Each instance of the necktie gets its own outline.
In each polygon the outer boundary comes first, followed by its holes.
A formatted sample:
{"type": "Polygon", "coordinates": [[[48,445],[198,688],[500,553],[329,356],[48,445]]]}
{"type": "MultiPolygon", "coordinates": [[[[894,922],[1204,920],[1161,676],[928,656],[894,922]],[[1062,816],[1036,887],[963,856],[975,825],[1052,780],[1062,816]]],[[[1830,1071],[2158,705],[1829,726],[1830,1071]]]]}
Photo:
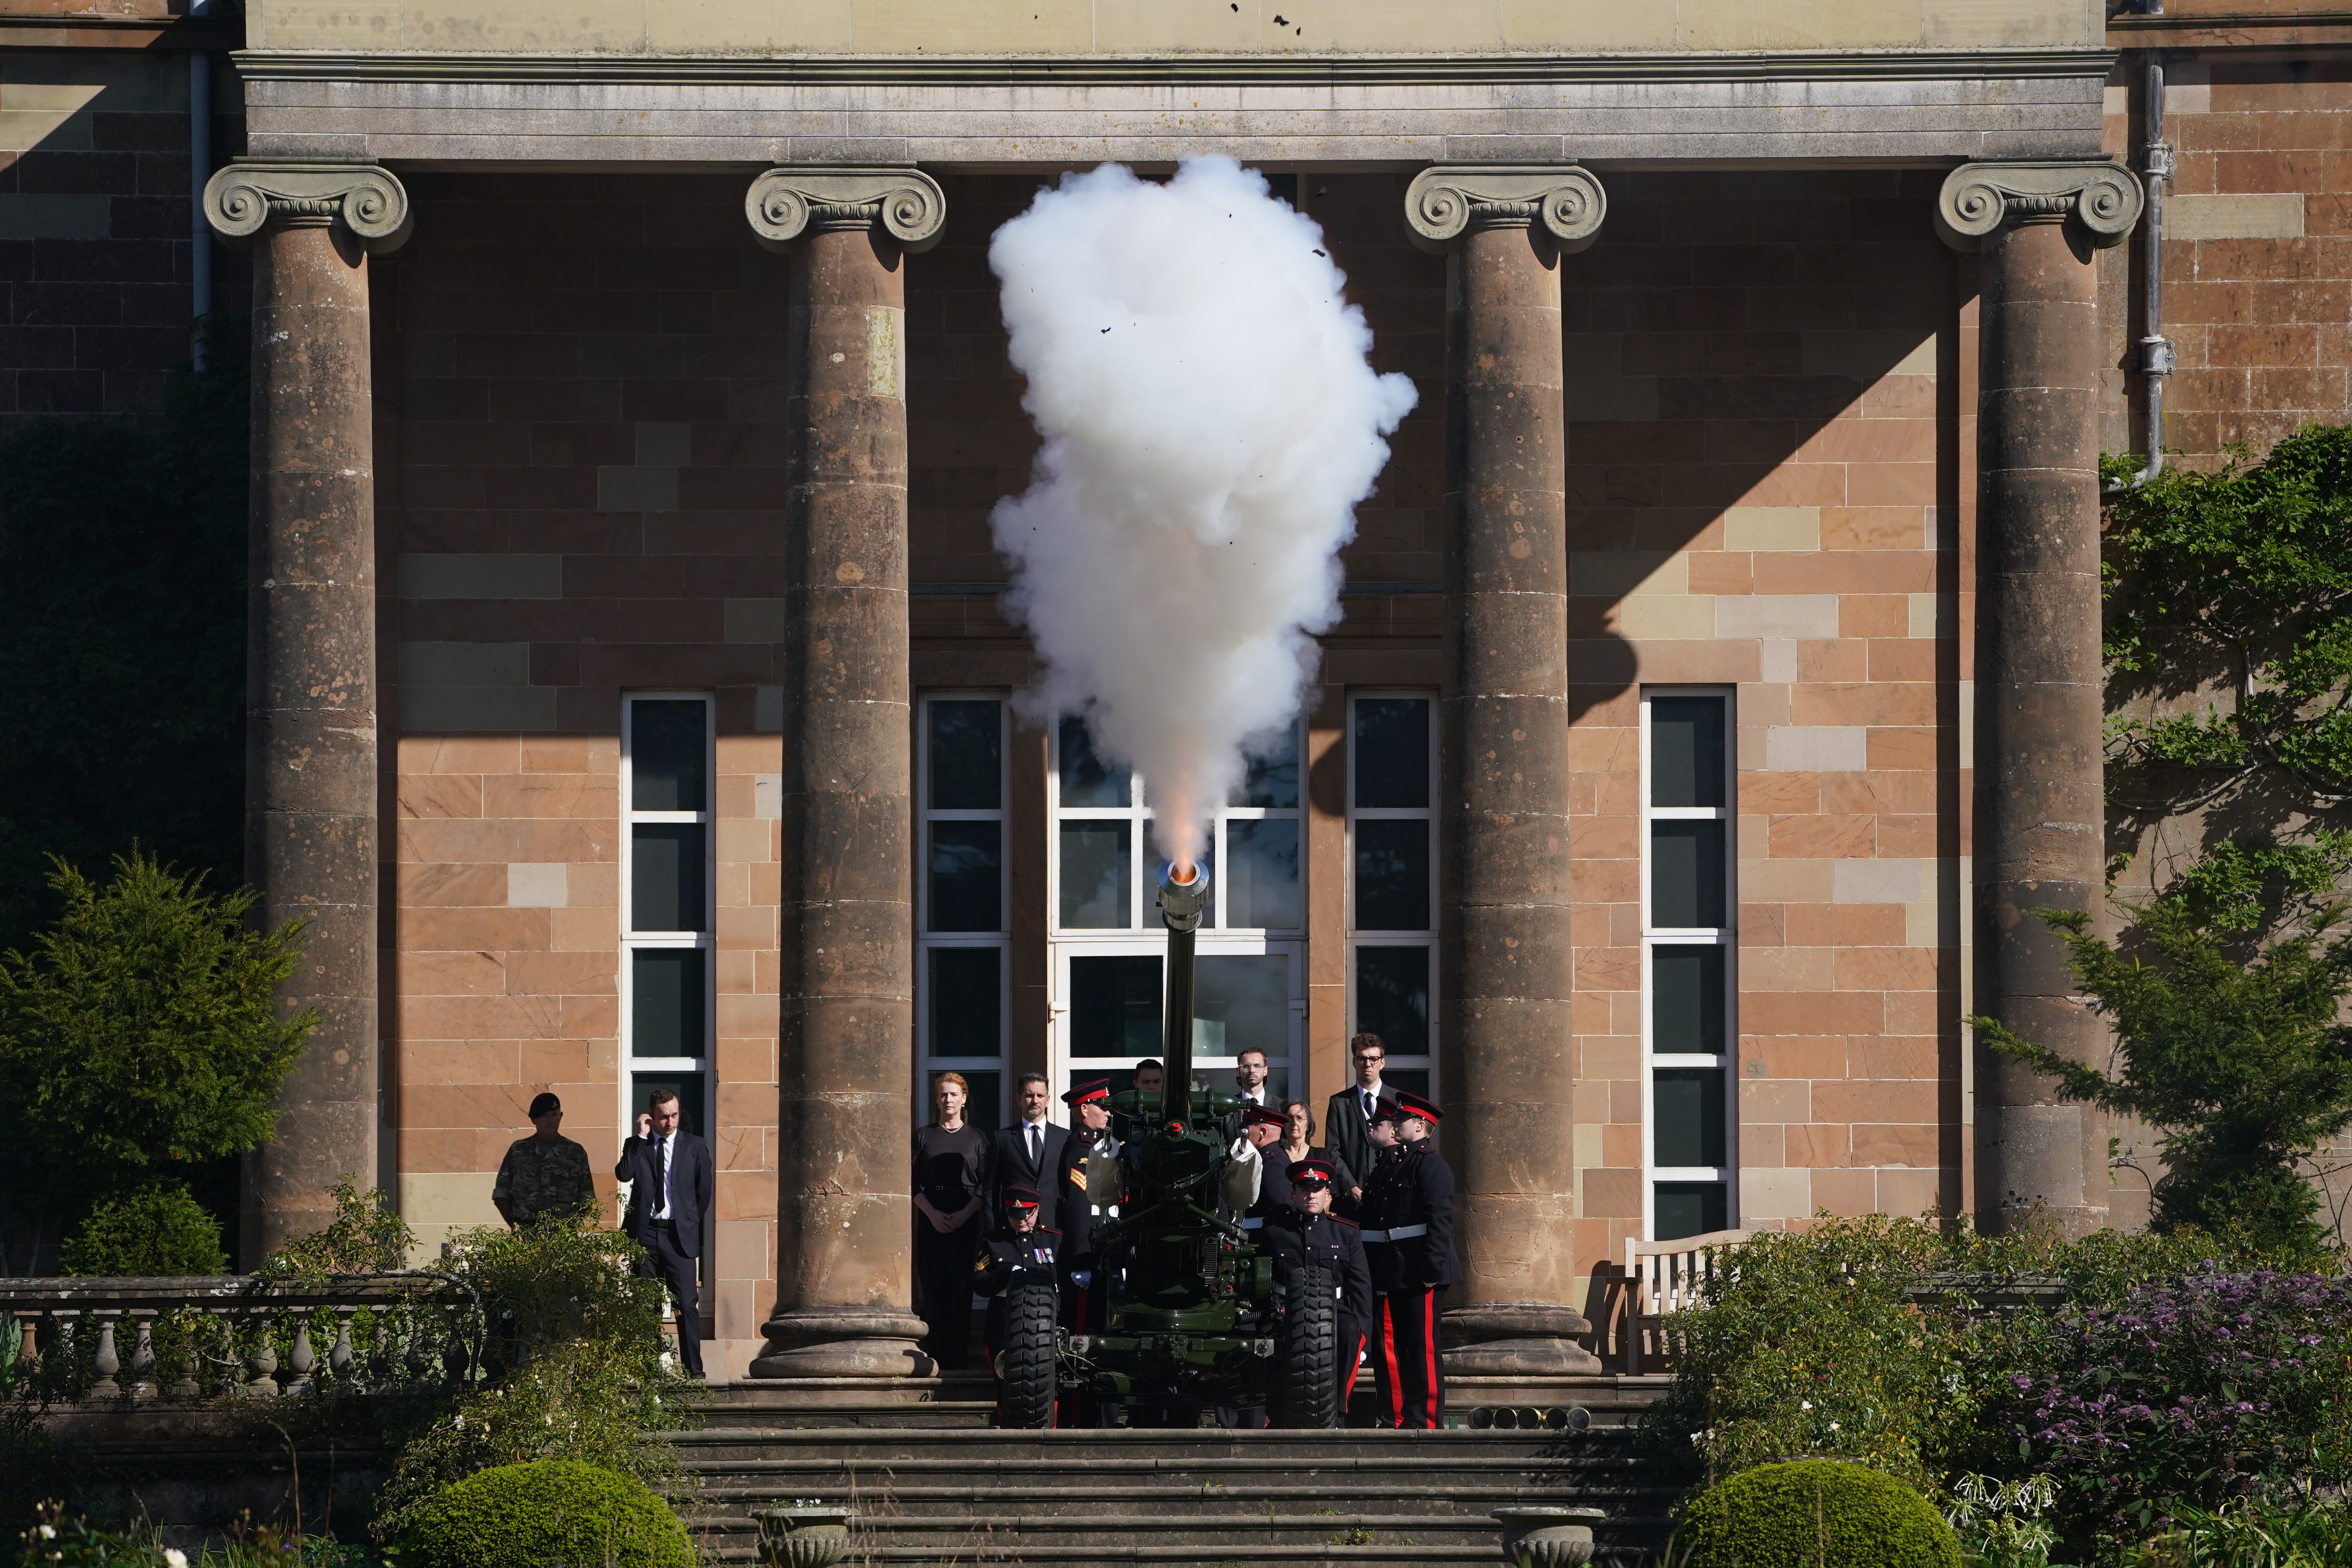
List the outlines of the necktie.
{"type": "Polygon", "coordinates": [[[1374,1113],[1377,1097],[1375,1092],[1368,1089],[1363,1091],[1361,1096],[1364,1114],[1368,1123],[1374,1113]]]}
{"type": "Polygon", "coordinates": [[[1028,1129],[1028,1154],[1029,1162],[1034,1167],[1041,1165],[1042,1156],[1042,1130],[1038,1125],[1032,1123],[1028,1129]]]}
{"type": "Polygon", "coordinates": [[[667,1136],[657,1136],[655,1144],[655,1154],[659,1178],[659,1214],[667,1217],[670,1211],[669,1173],[667,1154],[668,1140],[667,1136]]]}

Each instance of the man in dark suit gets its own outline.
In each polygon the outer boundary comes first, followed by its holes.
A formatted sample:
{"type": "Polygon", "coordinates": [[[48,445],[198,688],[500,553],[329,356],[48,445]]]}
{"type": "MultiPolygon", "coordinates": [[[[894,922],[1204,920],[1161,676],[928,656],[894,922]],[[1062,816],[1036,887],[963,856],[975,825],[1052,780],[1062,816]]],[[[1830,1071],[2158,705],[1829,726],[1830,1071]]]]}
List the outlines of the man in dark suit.
{"type": "Polygon", "coordinates": [[[680,1128],[680,1106],[674,1091],[656,1089],[637,1120],[637,1133],[625,1141],[614,1175],[634,1184],[623,1228],[647,1254],[644,1271],[665,1281],[677,1303],[679,1351],[687,1374],[698,1380],[704,1375],[700,1348],[697,1262],[701,1250],[705,1217],[714,1207],[714,1163],[708,1142],[680,1128]]]}
{"type": "Polygon", "coordinates": [[[1036,1191],[1045,1206],[1038,1220],[1040,1227],[1060,1233],[1069,1228],[1062,1213],[1064,1168],[1069,1133],[1066,1128],[1051,1125],[1045,1120],[1050,1098],[1045,1076],[1033,1072],[1021,1075],[1016,1090],[1020,1116],[1013,1126],[997,1130],[992,1135],[991,1212],[1002,1212],[1005,1188],[1016,1186],[1036,1191]]]}
{"type": "MultiPolygon", "coordinates": [[[[1375,1164],[1369,1130],[1377,1102],[1387,1092],[1381,1080],[1387,1055],[1380,1036],[1369,1032],[1358,1034],[1349,1042],[1356,1070],[1356,1083],[1330,1097],[1323,1124],[1326,1147],[1360,1183],[1365,1180],[1375,1164]]],[[[1334,1196],[1349,1200],[1342,1207],[1351,1207],[1362,1201],[1362,1186],[1334,1196]]]]}

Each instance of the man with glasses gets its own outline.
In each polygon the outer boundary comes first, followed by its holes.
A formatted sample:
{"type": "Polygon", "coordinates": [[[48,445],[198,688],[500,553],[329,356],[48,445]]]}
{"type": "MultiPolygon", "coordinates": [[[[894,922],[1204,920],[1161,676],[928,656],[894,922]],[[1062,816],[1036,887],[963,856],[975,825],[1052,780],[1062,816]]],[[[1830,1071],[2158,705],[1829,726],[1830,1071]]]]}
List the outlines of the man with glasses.
{"type": "MultiPolygon", "coordinates": [[[[1330,1097],[1324,1120],[1325,1145],[1343,1167],[1362,1181],[1374,1166],[1374,1152],[1370,1130],[1384,1089],[1382,1079],[1387,1055],[1380,1036],[1370,1032],[1358,1034],[1349,1043],[1356,1071],[1356,1083],[1330,1097]]],[[[1350,1210],[1362,1202],[1363,1188],[1360,1185],[1348,1189],[1346,1195],[1350,1210]]]]}

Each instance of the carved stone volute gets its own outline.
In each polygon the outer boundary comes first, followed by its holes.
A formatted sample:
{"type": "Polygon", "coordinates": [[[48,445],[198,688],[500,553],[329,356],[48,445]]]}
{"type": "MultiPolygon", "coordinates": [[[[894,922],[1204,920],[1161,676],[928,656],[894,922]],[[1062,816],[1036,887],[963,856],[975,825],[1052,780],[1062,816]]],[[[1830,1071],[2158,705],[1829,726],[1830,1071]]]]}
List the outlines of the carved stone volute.
{"type": "Polygon", "coordinates": [[[1454,238],[1474,228],[1541,226],[1565,253],[1583,250],[1595,241],[1606,215],[1606,195],[1596,176],[1576,165],[1541,167],[1494,166],[1435,166],[1423,170],[1410,184],[1405,200],[1406,218],[1412,241],[1423,250],[1443,251],[1454,238]]]}
{"type": "Polygon", "coordinates": [[[272,222],[299,226],[325,226],[340,222],[373,254],[388,254],[404,244],[413,227],[413,213],[405,188],[388,170],[370,164],[239,162],[218,170],[206,184],[203,203],[207,222],[226,244],[242,248],[272,222]]]}
{"type": "Polygon", "coordinates": [[[880,228],[890,235],[907,253],[921,253],[938,243],[944,226],[945,195],[934,178],[914,168],[774,167],[756,177],[746,195],[746,215],[762,246],[781,250],[807,232],[880,228]]]}
{"type": "Polygon", "coordinates": [[[1935,215],[1938,233],[1953,248],[1972,251],[2001,226],[2024,222],[2068,222],[2078,226],[2095,248],[2115,246],[2131,233],[2145,208],[2145,195],[2139,178],[2121,164],[2102,161],[2066,163],[1984,163],[1966,164],[1953,171],[1940,189],[1935,215]]]}

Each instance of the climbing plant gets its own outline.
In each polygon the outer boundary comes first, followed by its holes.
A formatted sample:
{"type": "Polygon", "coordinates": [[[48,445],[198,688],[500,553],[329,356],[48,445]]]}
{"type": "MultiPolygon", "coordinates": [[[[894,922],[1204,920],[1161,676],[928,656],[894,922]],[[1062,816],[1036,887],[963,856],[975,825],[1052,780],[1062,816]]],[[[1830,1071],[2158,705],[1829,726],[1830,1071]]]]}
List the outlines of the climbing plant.
{"type": "Polygon", "coordinates": [[[2352,803],[2352,426],[2311,425],[2254,459],[2242,453],[2217,472],[2174,469],[2116,498],[2107,513],[2105,654],[2109,677],[2111,795],[2144,820],[2260,788],[2278,811],[2315,811],[2352,803]]]}

